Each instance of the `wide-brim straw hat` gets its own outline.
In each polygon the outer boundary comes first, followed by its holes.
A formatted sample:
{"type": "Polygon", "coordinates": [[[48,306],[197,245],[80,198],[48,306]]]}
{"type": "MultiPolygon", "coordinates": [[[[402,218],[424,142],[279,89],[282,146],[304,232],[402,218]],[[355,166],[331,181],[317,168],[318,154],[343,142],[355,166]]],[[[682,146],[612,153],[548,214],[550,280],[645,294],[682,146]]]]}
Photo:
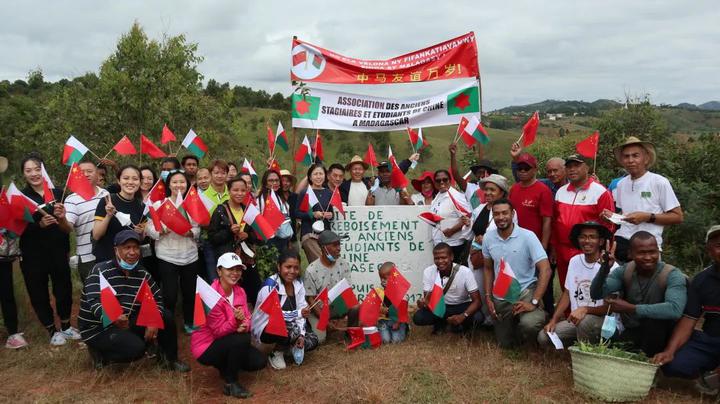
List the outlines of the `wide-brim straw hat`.
{"type": "Polygon", "coordinates": [[[352,165],[357,164],[361,164],[366,171],[369,167],[369,164],[364,161],[359,155],[354,155],[351,160],[345,167],[346,171],[350,171],[352,165]]]}
{"type": "Polygon", "coordinates": [[[650,157],[648,168],[654,165],[656,161],[656,152],[655,147],[651,142],[643,141],[638,138],[634,136],[630,136],[621,144],[614,149],[614,153],[617,161],[622,164],[622,150],[626,147],[632,145],[639,145],[644,148],[650,157]]]}

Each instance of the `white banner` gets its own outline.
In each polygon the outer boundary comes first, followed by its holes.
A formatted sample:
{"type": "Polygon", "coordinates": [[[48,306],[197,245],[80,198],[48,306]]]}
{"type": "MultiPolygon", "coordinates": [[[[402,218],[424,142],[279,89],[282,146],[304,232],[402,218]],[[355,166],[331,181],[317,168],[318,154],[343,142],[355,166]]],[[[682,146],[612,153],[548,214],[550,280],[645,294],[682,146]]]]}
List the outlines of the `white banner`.
{"type": "Polygon", "coordinates": [[[404,130],[409,127],[416,128],[449,125],[457,125],[462,117],[476,116],[480,120],[480,92],[477,79],[463,80],[463,84],[452,90],[442,94],[414,99],[393,99],[346,93],[316,88],[309,88],[309,93],[305,95],[296,94],[292,95],[292,125],[297,128],[326,129],[365,132],[404,130]]]}
{"type": "Polygon", "coordinates": [[[412,285],[408,293],[408,302],[413,305],[422,295],[422,278],[424,269],[433,264],[431,228],[428,224],[417,217],[420,213],[427,211],[427,207],[419,206],[346,206],[346,219],[336,213],[336,217],[331,223],[331,229],[340,235],[350,237],[342,242],[342,257],[350,263],[353,290],[361,302],[372,288],[380,285],[380,280],[377,272],[380,266],[387,261],[395,263],[398,269],[412,285]]]}

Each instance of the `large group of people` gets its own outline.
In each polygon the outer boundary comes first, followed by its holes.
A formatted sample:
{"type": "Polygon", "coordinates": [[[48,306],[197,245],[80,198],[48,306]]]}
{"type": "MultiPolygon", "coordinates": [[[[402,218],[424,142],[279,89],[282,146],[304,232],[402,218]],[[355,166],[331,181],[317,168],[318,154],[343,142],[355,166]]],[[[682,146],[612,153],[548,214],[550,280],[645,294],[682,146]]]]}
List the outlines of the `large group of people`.
{"type": "MultiPolygon", "coordinates": [[[[18,251],[0,257],[0,289],[4,322],[9,336],[5,347],[15,349],[29,345],[18,325],[11,266],[17,257],[34,312],[55,347],[78,339],[86,343],[95,367],[153,356],[167,369],[184,373],[191,369],[178,356],[179,317],[183,321],[180,331],[190,335],[190,352],[197,363],[218,368],[227,396],[248,397],[251,393],[238,382],[240,370],[285,369],[288,361],[301,365],[307,353],[326,342],[329,331],[359,326],[359,305],[331,311],[328,327],[321,326],[327,290],[344,283],[353,286],[351,268],[342,253],[343,238],[329,229],[334,216],[331,200],[336,192],[346,206],[421,205],[441,219],[432,229],[432,262],[422,269],[422,296],[412,317],[404,319],[383,291],[395,265],[391,262],[378,263],[378,287],[374,289],[382,302],[376,326],[383,343],[402,343],[412,326],[432,326],[432,335],[446,332],[471,333],[478,327],[492,328],[499,348],[523,346],[566,347],[577,341],[623,341],[629,349],[643,352],[669,376],[696,378],[720,366],[720,225],[709,228],[705,242],[712,265],[689,280],[682,271],[662,260],[663,227],[683,222],[683,211],[668,179],[650,171],[658,156],[653,145],[631,136],[614,151],[625,172],[610,191],[591,173],[587,158],[577,154],[549,159],[544,165],[546,178],[538,178],[538,160],[515,143],[510,151],[509,180],[488,160],[480,160],[464,177],[456,159],[457,145],[449,146],[450,169],[418,172],[408,189],[394,189],[391,178],[392,164],[385,160],[376,166],[377,176],[367,176],[370,166],[357,155],[346,164],[314,162],[300,179],[287,170],[268,168],[257,183],[251,172],[223,159],[203,164],[193,155],[163,158],[159,174],[151,167],[84,160],[77,165],[96,191],[90,200],[44,186],[42,157],[33,153],[19,163],[26,185],[21,192],[41,206],[19,238],[18,251]],[[202,226],[186,215],[191,226],[184,235],[152,222],[147,213],[169,201],[184,214],[179,203],[192,191],[211,203],[209,224],[202,226]],[[265,239],[243,220],[251,202],[262,213],[271,202],[285,218],[271,238],[265,239]],[[207,312],[207,320],[199,327],[194,324],[198,276],[204,279],[222,300],[207,312]],[[259,308],[276,290],[288,335],[268,333],[269,315],[259,308]],[[140,289],[152,295],[161,314],[161,324],[138,326],[140,289]],[[258,245],[273,247],[279,255],[276,272],[262,280],[254,258],[258,245]],[[83,284],[76,329],[71,323],[72,287],[70,233],[75,237],[74,265],[83,284]],[[100,297],[109,287],[116,296],[123,314],[110,322],[100,297]],[[182,316],[175,311],[180,294],[182,316]],[[704,315],[703,330],[695,328],[704,315]],[[553,290],[557,276],[560,295],[553,290]],[[442,290],[441,304],[434,290],[442,290]]],[[[418,153],[397,164],[404,174],[417,164],[418,153]]]]}

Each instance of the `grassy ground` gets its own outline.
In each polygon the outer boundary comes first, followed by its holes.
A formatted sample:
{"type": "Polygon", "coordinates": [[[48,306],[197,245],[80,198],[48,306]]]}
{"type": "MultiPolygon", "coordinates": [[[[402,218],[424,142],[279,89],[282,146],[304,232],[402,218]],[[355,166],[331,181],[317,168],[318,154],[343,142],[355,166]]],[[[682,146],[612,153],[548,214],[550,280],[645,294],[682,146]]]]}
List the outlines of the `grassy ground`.
{"type": "MultiPolygon", "coordinates": [[[[278,372],[269,368],[252,374],[242,373],[239,380],[255,394],[249,402],[375,403],[380,402],[408,403],[549,402],[587,402],[587,398],[573,391],[570,359],[566,353],[544,352],[529,350],[501,351],[495,346],[492,333],[478,330],[471,340],[455,335],[432,336],[427,328],[414,327],[406,343],[383,347],[377,350],[346,352],[339,333],[331,334],[328,343],[315,352],[307,353],[305,365],[278,372]]],[[[215,369],[202,366],[190,358],[188,336],[180,336],[180,354],[192,367],[192,372],[182,375],[159,370],[150,359],[129,365],[106,368],[99,372],[93,370],[84,344],[73,342],[63,347],[49,348],[45,331],[40,328],[30,307],[19,272],[16,270],[16,297],[20,308],[21,326],[31,346],[18,352],[0,348],[0,402],[39,402],[43,403],[68,402],[95,403],[126,402],[220,403],[230,401],[221,394],[221,384],[215,369]]],[[[693,392],[689,384],[677,382],[652,390],[645,402],[700,402],[709,400],[693,392]]]]}

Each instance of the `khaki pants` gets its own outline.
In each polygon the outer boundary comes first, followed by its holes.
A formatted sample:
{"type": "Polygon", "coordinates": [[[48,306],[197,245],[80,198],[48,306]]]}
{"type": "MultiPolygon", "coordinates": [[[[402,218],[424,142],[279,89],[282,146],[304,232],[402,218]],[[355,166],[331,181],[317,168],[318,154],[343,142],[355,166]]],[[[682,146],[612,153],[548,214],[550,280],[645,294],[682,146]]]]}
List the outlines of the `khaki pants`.
{"type": "MultiPolygon", "coordinates": [[[[545,312],[540,306],[530,312],[526,312],[515,316],[512,313],[513,304],[503,300],[499,300],[493,297],[493,301],[498,319],[493,321],[496,340],[501,348],[509,348],[526,343],[531,343],[536,341],[539,332],[545,323],[545,312]]],[[[518,301],[531,302],[535,289],[534,286],[523,290],[518,301]]]]}
{"type": "Polygon", "coordinates": [[[321,249],[316,235],[312,234],[307,234],[302,237],[301,245],[304,251],[309,264],[318,259],[323,254],[321,249]]]}
{"type": "MultiPolygon", "coordinates": [[[[565,348],[571,346],[575,341],[579,340],[592,343],[597,343],[600,338],[600,333],[604,318],[603,316],[592,315],[588,314],[583,319],[577,326],[569,321],[565,320],[558,322],[555,327],[555,332],[562,342],[565,348]]],[[[538,333],[537,342],[542,347],[551,347],[553,345],[544,329],[538,333]]]]}

